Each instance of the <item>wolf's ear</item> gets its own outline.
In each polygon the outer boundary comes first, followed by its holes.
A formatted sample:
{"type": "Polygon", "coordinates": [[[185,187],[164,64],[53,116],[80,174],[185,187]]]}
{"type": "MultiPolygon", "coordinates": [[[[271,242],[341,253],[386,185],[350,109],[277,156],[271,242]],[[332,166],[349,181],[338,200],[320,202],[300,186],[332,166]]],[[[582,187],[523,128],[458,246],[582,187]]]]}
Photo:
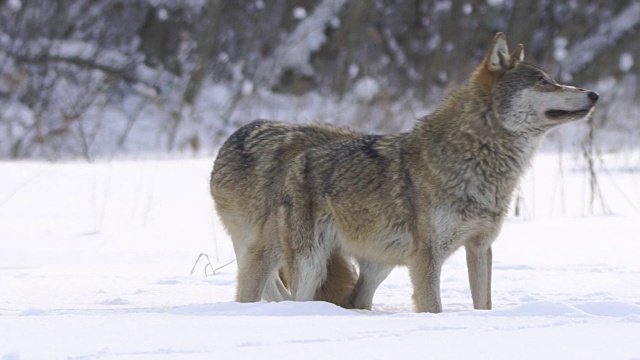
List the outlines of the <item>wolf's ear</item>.
{"type": "Polygon", "coordinates": [[[489,71],[494,72],[508,70],[511,66],[511,57],[509,54],[508,46],[507,44],[505,35],[500,32],[495,35],[492,47],[485,61],[486,66],[489,71]]]}
{"type": "Polygon", "coordinates": [[[516,62],[520,62],[524,60],[524,48],[523,44],[518,44],[518,45],[515,50],[511,53],[510,58],[511,56],[511,62],[512,62],[514,66],[516,62]]]}

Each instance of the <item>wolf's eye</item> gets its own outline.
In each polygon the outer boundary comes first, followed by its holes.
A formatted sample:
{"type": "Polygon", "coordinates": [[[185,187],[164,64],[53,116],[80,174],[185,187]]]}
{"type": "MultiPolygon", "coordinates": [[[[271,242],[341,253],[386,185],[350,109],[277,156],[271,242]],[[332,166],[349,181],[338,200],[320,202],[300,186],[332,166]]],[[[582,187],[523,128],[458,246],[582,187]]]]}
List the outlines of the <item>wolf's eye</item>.
{"type": "Polygon", "coordinates": [[[544,76],[539,76],[538,78],[538,82],[543,85],[548,85],[549,83],[544,76]]]}

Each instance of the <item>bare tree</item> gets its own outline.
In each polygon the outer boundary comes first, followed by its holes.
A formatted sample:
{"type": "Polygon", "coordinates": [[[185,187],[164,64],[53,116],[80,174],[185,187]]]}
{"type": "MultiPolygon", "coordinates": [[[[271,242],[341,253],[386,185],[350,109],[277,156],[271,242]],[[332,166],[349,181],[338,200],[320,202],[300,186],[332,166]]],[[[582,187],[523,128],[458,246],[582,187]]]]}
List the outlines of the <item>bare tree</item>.
{"type": "Polygon", "coordinates": [[[151,151],[197,151],[203,146],[214,146],[226,129],[243,121],[253,95],[266,93],[302,96],[313,93],[345,102],[359,101],[353,124],[375,131],[396,131],[410,125],[414,119],[397,120],[407,107],[427,107],[438,103],[444,94],[465,80],[470,70],[480,61],[495,31],[507,31],[510,42],[525,44],[527,61],[540,64],[563,79],[574,79],[579,86],[597,86],[600,92],[625,86],[624,96],[604,97],[598,110],[609,115],[594,117],[592,140],[584,139],[590,151],[578,146],[568,150],[594,155],[606,137],[601,135],[614,127],[631,128],[633,110],[615,115],[605,108],[636,108],[640,94],[637,73],[640,62],[640,4],[633,0],[616,1],[588,0],[577,6],[571,2],[458,0],[436,1],[405,0],[398,4],[380,1],[314,0],[235,1],[219,0],[192,1],[182,0],[89,0],[63,1],[34,0],[30,1],[0,1],[0,130],[2,137],[0,156],[53,158],[75,156],[90,158],[139,149],[151,151]],[[375,81],[375,96],[353,96],[362,85],[375,81]],[[212,95],[212,84],[227,89],[212,95]],[[212,110],[211,102],[226,102],[212,110]]]}

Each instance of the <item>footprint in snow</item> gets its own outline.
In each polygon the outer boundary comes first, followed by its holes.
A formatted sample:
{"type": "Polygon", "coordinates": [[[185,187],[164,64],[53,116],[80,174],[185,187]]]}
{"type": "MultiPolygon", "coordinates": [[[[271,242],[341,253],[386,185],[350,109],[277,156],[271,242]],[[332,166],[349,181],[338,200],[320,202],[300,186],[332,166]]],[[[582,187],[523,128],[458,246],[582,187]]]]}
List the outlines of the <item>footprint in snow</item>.
{"type": "Polygon", "coordinates": [[[98,304],[107,306],[120,305],[128,305],[129,303],[128,301],[121,298],[112,298],[114,299],[110,299],[98,302],[98,304]]]}
{"type": "Polygon", "coordinates": [[[171,279],[167,280],[162,280],[157,282],[156,284],[161,285],[172,285],[181,284],[181,281],[178,280],[174,280],[171,279]]]}

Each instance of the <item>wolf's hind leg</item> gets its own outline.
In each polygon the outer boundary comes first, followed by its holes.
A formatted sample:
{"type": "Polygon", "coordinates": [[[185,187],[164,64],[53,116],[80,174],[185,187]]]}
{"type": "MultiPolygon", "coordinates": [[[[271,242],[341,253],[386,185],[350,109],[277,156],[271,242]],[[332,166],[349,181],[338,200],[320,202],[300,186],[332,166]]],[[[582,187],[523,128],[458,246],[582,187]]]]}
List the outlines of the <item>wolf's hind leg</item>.
{"type": "Polygon", "coordinates": [[[269,248],[265,248],[262,243],[257,243],[249,249],[238,264],[238,285],[236,299],[239,302],[257,302],[261,300],[267,282],[272,274],[274,274],[279,262],[277,257],[270,253],[269,248]]]}
{"type": "Polygon", "coordinates": [[[393,266],[379,263],[363,259],[358,259],[359,271],[359,276],[350,298],[350,302],[353,308],[371,310],[373,297],[377,288],[387,277],[393,269],[393,266]]]}
{"type": "Polygon", "coordinates": [[[269,276],[263,295],[263,299],[267,301],[277,301],[275,302],[290,300],[291,297],[288,291],[284,285],[277,271],[273,271],[269,276]]]}
{"type": "MultiPolygon", "coordinates": [[[[281,255],[283,251],[281,246],[277,223],[277,218],[274,216],[270,216],[265,222],[262,235],[265,246],[265,253],[277,256],[276,262],[281,266],[281,255]]],[[[265,301],[281,301],[290,300],[291,296],[282,279],[278,271],[275,270],[270,272],[262,297],[265,301]]]]}

